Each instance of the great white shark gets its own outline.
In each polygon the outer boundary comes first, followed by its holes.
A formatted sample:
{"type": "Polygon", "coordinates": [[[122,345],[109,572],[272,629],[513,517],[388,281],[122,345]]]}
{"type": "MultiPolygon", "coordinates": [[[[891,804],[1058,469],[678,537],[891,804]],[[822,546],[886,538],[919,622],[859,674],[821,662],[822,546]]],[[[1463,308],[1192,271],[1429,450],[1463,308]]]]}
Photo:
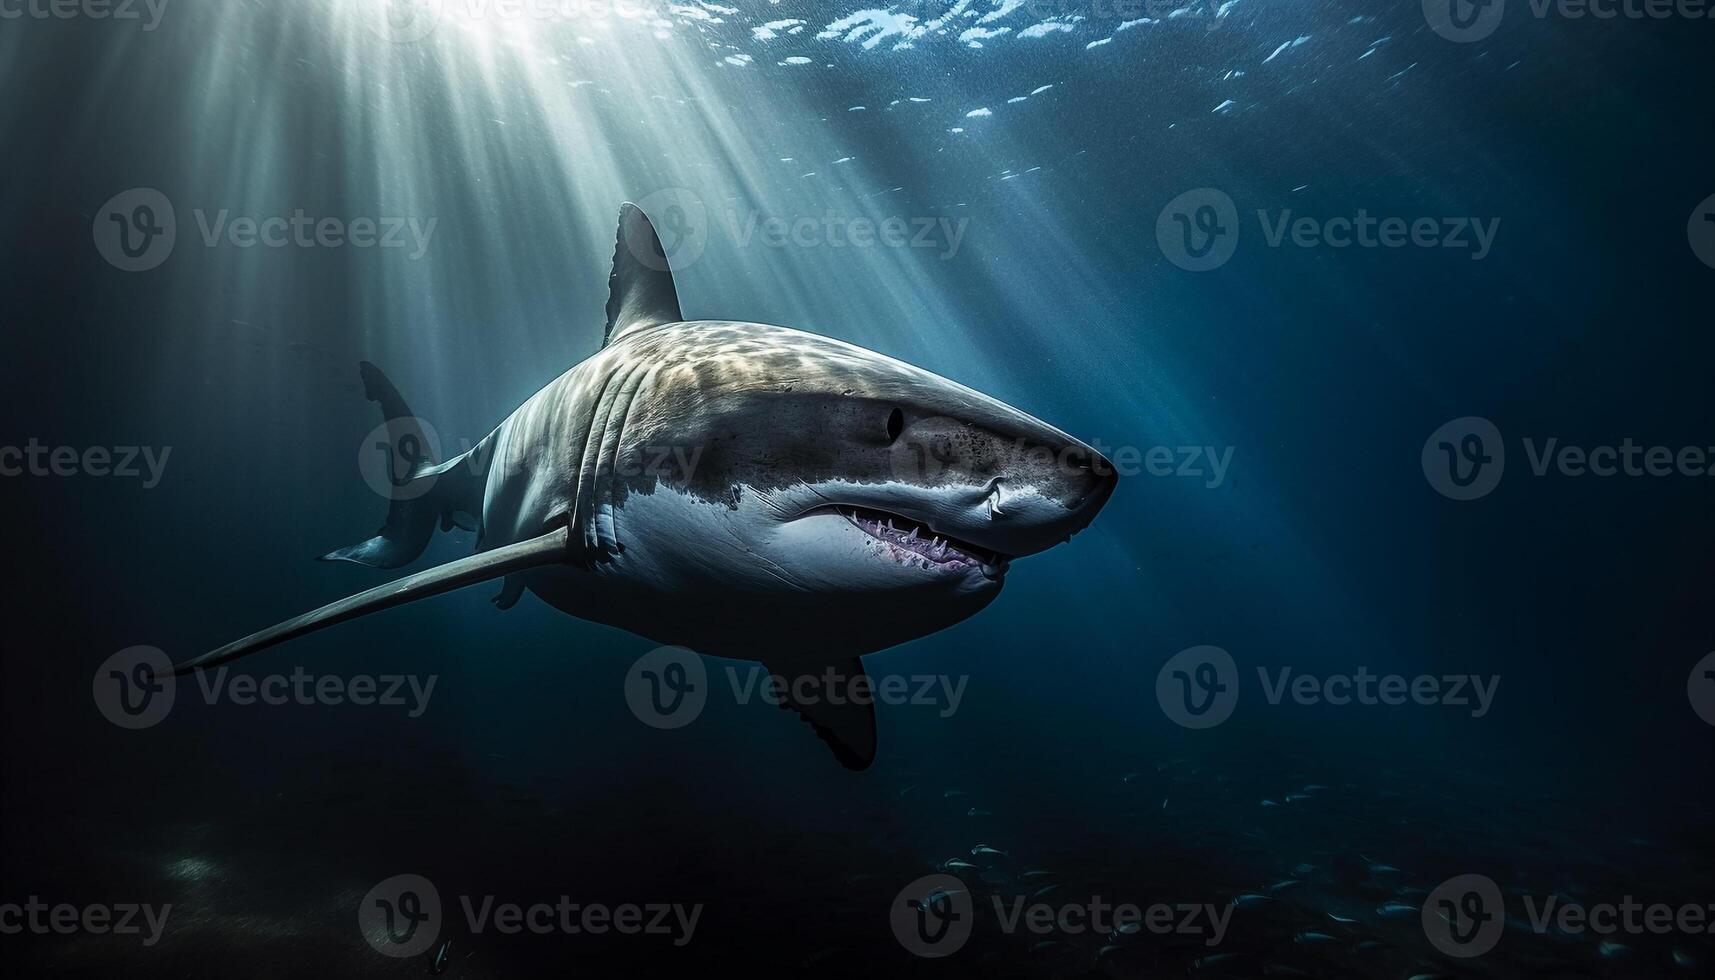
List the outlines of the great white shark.
{"type": "MultiPolygon", "coordinates": [[[[417,560],[435,532],[458,526],[477,531],[476,554],[401,578],[283,622],[176,666],[178,675],[215,666],[352,618],[486,581],[504,580],[495,604],[508,609],[527,591],[565,613],[709,655],[761,662],[775,675],[862,691],[861,656],[947,628],[975,614],[999,595],[1010,561],[1054,547],[1088,525],[1115,489],[1116,471],[1095,449],[1016,408],[910,364],[841,341],[785,327],[740,321],[683,319],[669,262],[648,216],[630,203],[621,207],[603,348],[538,391],[468,452],[440,462],[423,450],[392,492],[386,522],[375,537],[322,557],[392,570],[417,560]]],[[[848,768],[866,769],[877,752],[873,699],[806,694],[806,686],[788,683],[786,703],[799,712],[848,768]]],[[[394,444],[429,446],[422,425],[381,371],[365,362],[359,368],[368,399],[378,402],[394,444]]]]}

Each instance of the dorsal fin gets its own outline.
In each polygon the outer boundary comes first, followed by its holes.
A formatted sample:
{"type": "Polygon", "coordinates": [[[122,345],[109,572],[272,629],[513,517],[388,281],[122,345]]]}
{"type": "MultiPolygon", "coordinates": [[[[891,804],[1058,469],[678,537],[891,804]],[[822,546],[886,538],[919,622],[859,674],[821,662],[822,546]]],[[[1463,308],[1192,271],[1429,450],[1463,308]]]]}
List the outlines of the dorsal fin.
{"type": "Polygon", "coordinates": [[[604,345],[629,328],[683,320],[670,266],[659,238],[650,220],[638,206],[628,202],[621,205],[613,266],[610,278],[610,295],[606,308],[607,317],[604,345]]]}

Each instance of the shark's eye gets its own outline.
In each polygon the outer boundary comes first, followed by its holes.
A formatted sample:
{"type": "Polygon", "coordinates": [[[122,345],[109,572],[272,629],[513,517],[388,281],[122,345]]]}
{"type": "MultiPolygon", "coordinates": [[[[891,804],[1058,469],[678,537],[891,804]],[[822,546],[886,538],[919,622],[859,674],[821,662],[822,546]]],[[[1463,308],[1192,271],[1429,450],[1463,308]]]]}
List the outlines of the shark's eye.
{"type": "Polygon", "coordinates": [[[888,416],[886,427],[886,432],[889,444],[895,442],[903,431],[904,423],[903,413],[898,408],[894,408],[888,416]]]}

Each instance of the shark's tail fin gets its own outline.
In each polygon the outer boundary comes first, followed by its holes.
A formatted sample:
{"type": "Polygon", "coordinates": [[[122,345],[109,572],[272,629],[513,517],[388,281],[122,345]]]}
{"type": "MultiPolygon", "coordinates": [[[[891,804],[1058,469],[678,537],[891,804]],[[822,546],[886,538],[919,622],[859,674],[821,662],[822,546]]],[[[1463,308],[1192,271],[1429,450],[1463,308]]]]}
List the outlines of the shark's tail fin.
{"type": "Polygon", "coordinates": [[[348,561],[384,569],[402,567],[421,555],[438,525],[444,530],[457,526],[476,531],[485,479],[485,444],[445,462],[439,460],[421,419],[413,414],[394,386],[375,365],[362,361],[359,366],[366,397],[381,406],[385,425],[385,439],[375,439],[376,445],[363,447],[368,482],[388,495],[389,507],[385,523],[374,537],[319,557],[324,561],[348,561]]]}

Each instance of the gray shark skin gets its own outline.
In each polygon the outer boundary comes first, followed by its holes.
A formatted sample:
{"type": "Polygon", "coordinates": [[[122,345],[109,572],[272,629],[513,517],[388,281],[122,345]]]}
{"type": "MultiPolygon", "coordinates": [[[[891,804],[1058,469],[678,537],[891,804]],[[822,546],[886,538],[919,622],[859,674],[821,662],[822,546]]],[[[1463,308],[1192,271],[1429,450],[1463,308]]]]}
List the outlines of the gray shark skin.
{"type": "MultiPolygon", "coordinates": [[[[396,495],[378,536],[322,558],[396,568],[417,559],[438,526],[476,529],[478,554],[403,578],[279,624],[180,665],[178,673],[209,667],[350,618],[483,581],[505,579],[495,604],[507,609],[527,591],[565,613],[710,655],[761,662],[778,675],[862,680],[861,656],[953,626],[998,596],[1011,561],[1062,543],[1091,522],[1117,485],[1114,467],[1091,447],[1011,406],[909,364],[826,337],[756,322],[683,320],[668,263],[647,216],[629,203],[621,211],[604,347],[532,396],[467,454],[444,462],[425,460],[396,495]]],[[[788,700],[849,769],[866,769],[876,753],[874,706],[794,694],[788,700]]],[[[363,364],[364,388],[396,432],[421,432],[402,398],[377,368],[363,364]]]]}

